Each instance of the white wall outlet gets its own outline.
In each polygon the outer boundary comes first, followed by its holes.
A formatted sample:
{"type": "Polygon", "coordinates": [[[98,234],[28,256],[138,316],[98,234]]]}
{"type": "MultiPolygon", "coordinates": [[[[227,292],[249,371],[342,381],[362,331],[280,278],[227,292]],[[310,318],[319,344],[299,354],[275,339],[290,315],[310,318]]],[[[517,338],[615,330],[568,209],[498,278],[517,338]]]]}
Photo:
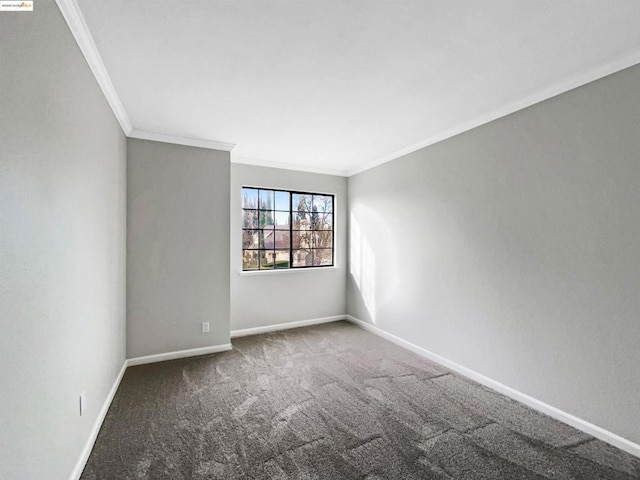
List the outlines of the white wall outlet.
{"type": "Polygon", "coordinates": [[[79,415],[82,416],[84,412],[85,408],[85,393],[84,391],[80,394],[79,399],[79,415]]]}
{"type": "Polygon", "coordinates": [[[210,330],[210,323],[208,322],[202,322],[202,333],[208,333],[210,330]]]}

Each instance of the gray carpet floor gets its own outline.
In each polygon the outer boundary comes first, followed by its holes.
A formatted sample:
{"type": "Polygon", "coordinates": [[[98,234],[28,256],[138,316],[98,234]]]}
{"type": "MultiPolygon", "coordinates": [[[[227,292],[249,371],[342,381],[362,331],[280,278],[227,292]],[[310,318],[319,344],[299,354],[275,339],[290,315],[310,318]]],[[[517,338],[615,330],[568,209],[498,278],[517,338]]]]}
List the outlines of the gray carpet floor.
{"type": "Polygon", "coordinates": [[[119,479],[457,479],[640,479],[640,460],[508,398],[483,387],[346,322],[335,323],[235,339],[233,351],[128,368],[103,425],[82,477],[82,480],[119,479]]]}

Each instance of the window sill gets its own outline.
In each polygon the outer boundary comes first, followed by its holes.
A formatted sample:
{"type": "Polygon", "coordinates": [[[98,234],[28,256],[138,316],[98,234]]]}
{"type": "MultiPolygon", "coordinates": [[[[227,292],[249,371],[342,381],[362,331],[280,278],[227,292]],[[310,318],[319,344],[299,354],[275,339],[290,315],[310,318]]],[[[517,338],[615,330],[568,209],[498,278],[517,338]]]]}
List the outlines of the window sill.
{"type": "Polygon", "coordinates": [[[334,266],[307,268],[280,269],[274,270],[265,270],[243,271],[239,271],[237,275],[244,276],[261,276],[266,275],[287,274],[305,272],[322,271],[339,270],[339,267],[334,265],[334,266]]]}

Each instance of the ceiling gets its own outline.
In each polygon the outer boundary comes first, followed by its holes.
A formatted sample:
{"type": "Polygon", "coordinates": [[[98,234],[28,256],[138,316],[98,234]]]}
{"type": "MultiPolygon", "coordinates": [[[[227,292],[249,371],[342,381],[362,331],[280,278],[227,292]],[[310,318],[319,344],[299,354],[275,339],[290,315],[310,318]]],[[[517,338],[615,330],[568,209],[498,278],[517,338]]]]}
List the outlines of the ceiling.
{"type": "Polygon", "coordinates": [[[640,3],[636,0],[484,0],[194,0],[186,1],[164,0],[57,0],[112,106],[130,136],[231,149],[233,161],[348,175],[461,132],[567,90],[640,62],[640,3]]]}

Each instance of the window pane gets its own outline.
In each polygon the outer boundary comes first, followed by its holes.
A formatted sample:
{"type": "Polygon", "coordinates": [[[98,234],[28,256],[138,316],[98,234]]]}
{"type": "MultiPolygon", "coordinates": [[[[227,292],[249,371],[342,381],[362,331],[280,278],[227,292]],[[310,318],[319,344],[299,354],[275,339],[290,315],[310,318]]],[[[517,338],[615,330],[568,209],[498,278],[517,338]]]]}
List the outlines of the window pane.
{"type": "Polygon", "coordinates": [[[258,263],[258,252],[254,250],[243,250],[243,270],[253,270],[258,269],[259,264],[258,263]]]}
{"type": "Polygon", "coordinates": [[[313,205],[318,213],[319,212],[324,213],[333,212],[333,197],[328,195],[313,195],[313,205]]]}
{"type": "Polygon", "coordinates": [[[320,214],[316,211],[315,210],[311,212],[310,217],[310,225],[312,230],[316,230],[321,229],[322,225],[322,214],[320,214]]]}
{"type": "Polygon", "coordinates": [[[304,229],[311,229],[311,214],[308,212],[299,211],[295,211],[293,214],[293,229],[303,230],[304,229]]]}
{"type": "Polygon", "coordinates": [[[289,250],[284,251],[278,251],[278,250],[275,252],[276,256],[275,269],[285,268],[289,268],[289,263],[290,259],[289,250]]]}
{"type": "Polygon", "coordinates": [[[318,231],[313,233],[314,237],[314,248],[333,248],[333,231],[318,231]]]}
{"type": "Polygon", "coordinates": [[[275,199],[274,208],[277,210],[286,211],[290,211],[290,196],[289,192],[283,191],[275,191],[275,199]]]}
{"type": "Polygon", "coordinates": [[[267,250],[275,248],[275,231],[273,226],[261,230],[260,244],[259,248],[263,249],[267,249],[267,250]]]}
{"type": "Polygon", "coordinates": [[[272,251],[265,251],[261,250],[257,252],[259,252],[260,267],[261,270],[268,269],[274,269],[274,261],[275,253],[272,251]]]}
{"type": "Polygon", "coordinates": [[[254,228],[252,229],[258,228],[258,210],[243,210],[243,228],[254,228]]]}
{"type": "Polygon", "coordinates": [[[244,186],[242,190],[243,202],[243,208],[256,209],[258,208],[258,190],[251,188],[244,188],[244,186]]]}
{"type": "Polygon", "coordinates": [[[263,227],[274,225],[274,212],[270,210],[260,210],[258,211],[259,215],[259,225],[262,229],[263,227]]]}
{"type": "Polygon", "coordinates": [[[284,228],[276,228],[275,233],[275,244],[274,248],[279,249],[290,249],[290,235],[289,228],[285,226],[284,228]]]}
{"type": "Polygon", "coordinates": [[[312,194],[297,193],[293,193],[292,196],[292,209],[303,212],[311,212],[312,208],[312,194]]]}
{"type": "Polygon", "coordinates": [[[316,230],[329,230],[333,229],[333,214],[329,213],[318,214],[318,221],[316,225],[316,230]]]}
{"type": "Polygon", "coordinates": [[[275,219],[275,224],[281,226],[288,226],[290,221],[290,216],[289,212],[276,211],[275,213],[274,211],[275,219]]]}
{"type": "Polygon", "coordinates": [[[278,226],[271,226],[271,228],[267,227],[261,230],[263,236],[261,239],[262,242],[258,248],[271,249],[288,249],[290,245],[290,236],[289,229],[286,225],[279,229],[278,226]]]}
{"type": "Polygon", "coordinates": [[[274,192],[270,190],[259,190],[259,208],[267,210],[273,210],[274,206],[274,192]]]}
{"type": "Polygon", "coordinates": [[[313,266],[323,266],[332,265],[332,249],[313,249],[313,266]]]}
{"type": "Polygon", "coordinates": [[[259,230],[242,230],[242,249],[255,249],[259,248],[259,230]]]}
{"type": "Polygon", "coordinates": [[[298,267],[313,266],[313,257],[312,250],[308,249],[302,250],[293,250],[293,266],[298,267]]]}
{"type": "Polygon", "coordinates": [[[309,231],[293,231],[292,233],[293,249],[307,248],[311,248],[313,239],[313,232],[309,231]]]}

